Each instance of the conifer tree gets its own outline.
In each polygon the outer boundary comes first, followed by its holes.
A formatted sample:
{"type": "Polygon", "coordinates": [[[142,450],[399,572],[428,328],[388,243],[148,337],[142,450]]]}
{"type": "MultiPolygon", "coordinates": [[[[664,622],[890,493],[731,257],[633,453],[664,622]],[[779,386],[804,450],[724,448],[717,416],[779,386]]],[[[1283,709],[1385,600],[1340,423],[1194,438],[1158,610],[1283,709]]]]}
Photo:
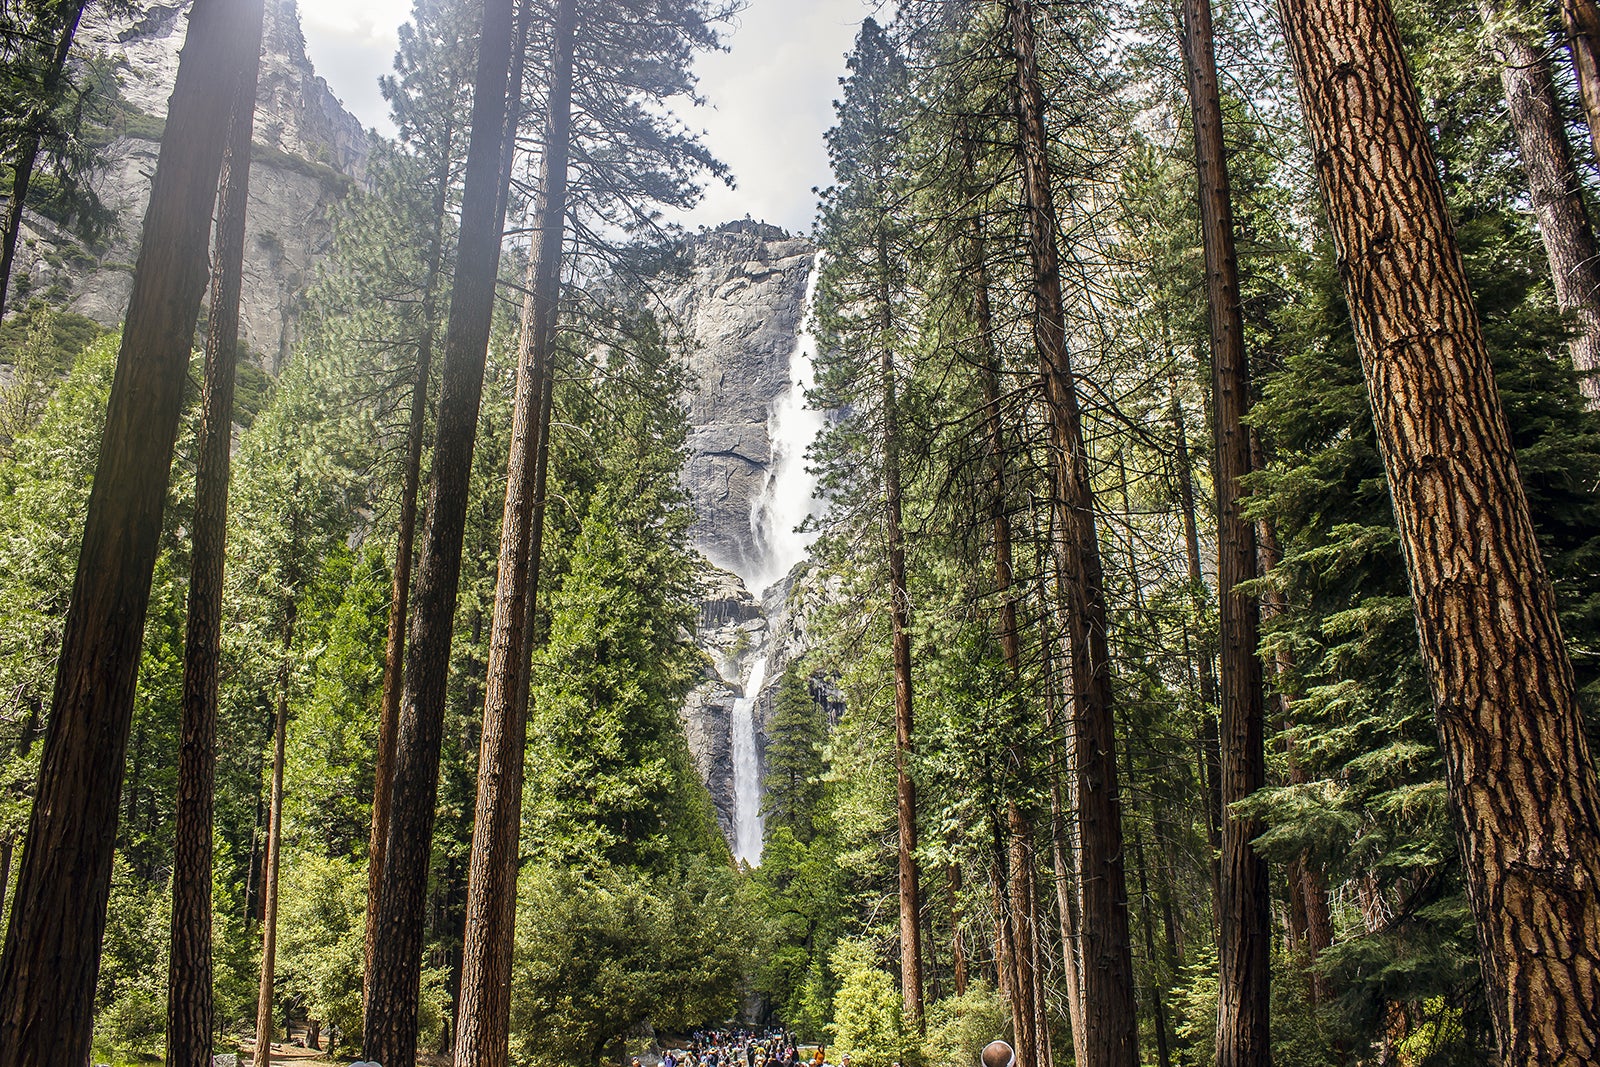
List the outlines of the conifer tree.
{"type": "Polygon", "coordinates": [[[1548,573],[1542,559],[1428,136],[1392,12],[1382,1],[1341,5],[1284,0],[1281,11],[1341,267],[1405,556],[1482,954],[1485,987],[1503,1060],[1531,1064],[1579,1063],[1600,1050],[1600,1023],[1591,992],[1600,973],[1600,898],[1592,888],[1600,882],[1600,799],[1548,573]],[[1390,146],[1381,156],[1369,151],[1374,142],[1390,146]],[[1417,344],[1419,322],[1429,343],[1417,344]]]}
{"type": "Polygon", "coordinates": [[[250,40],[247,4],[239,0],[202,0],[191,15],[189,38],[171,103],[123,339],[57,672],[39,780],[0,969],[0,1062],[7,1067],[88,1060],[91,1034],[91,1009],[111,873],[112,850],[136,672],[192,335],[207,274],[206,246],[233,95],[234,73],[248,63],[240,43],[250,40]]]}

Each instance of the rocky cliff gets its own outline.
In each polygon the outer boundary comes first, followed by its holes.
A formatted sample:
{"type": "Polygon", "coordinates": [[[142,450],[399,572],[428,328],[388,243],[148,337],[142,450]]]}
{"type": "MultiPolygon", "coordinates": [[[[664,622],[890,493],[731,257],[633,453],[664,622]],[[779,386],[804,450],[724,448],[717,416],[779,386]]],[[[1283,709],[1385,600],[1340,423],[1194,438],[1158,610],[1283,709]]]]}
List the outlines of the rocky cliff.
{"type": "MultiPolygon", "coordinates": [[[[241,322],[244,339],[268,372],[277,373],[292,347],[301,297],[332,237],[332,213],[349,188],[363,178],[370,137],[314,71],[305,51],[295,0],[268,0],[264,53],[258,95],[241,322]]],[[[117,325],[125,310],[159,147],[159,136],[185,36],[191,0],[155,0],[130,17],[115,17],[96,4],[86,16],[76,45],[81,55],[100,54],[114,60],[125,106],[145,117],[111,142],[93,186],[115,221],[106,238],[92,246],[46,219],[28,215],[22,236],[14,281],[19,294],[43,293],[106,325],[117,325]]]]}
{"type": "Polygon", "coordinates": [[[817,252],[812,244],[769,225],[747,221],[728,224],[691,239],[689,277],[665,291],[667,303],[691,341],[689,363],[693,381],[687,402],[691,417],[690,456],[683,475],[697,514],[693,544],[709,560],[697,638],[709,661],[706,678],[686,702],[682,716],[697,766],[712,795],[724,833],[733,843],[736,811],[732,736],[736,701],[754,695],[757,758],[763,749],[775,691],[787,665],[809,646],[808,619],[822,589],[800,566],[783,575],[788,562],[767,506],[774,491],[797,491],[773,482],[782,476],[774,410],[792,387],[803,334],[807,288],[817,252]],[[765,664],[765,681],[757,695],[745,691],[758,658],[765,664]]]}

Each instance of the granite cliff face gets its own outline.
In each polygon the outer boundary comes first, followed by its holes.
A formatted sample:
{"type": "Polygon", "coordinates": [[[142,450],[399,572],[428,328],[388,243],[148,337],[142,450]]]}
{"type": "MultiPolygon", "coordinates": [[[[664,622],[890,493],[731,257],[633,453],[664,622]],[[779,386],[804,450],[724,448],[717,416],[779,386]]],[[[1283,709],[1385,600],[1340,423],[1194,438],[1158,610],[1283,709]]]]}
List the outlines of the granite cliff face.
{"type": "MultiPolygon", "coordinates": [[[[369,150],[369,135],[314,72],[304,48],[295,0],[269,0],[255,127],[256,152],[252,167],[241,325],[244,339],[270,373],[280,371],[292,346],[301,297],[331,239],[333,212],[352,184],[361,182],[369,150]]],[[[83,54],[99,53],[115,60],[122,97],[151,120],[111,143],[93,185],[116,221],[103,244],[91,248],[47,220],[29,214],[20,241],[16,277],[19,292],[50,292],[78,312],[107,325],[120,323],[131,291],[132,274],[159,149],[156,139],[174,83],[192,0],[156,0],[131,18],[115,18],[94,5],[80,30],[77,48],[83,54]]]]}
{"type": "Polygon", "coordinates": [[[800,402],[794,386],[810,341],[804,330],[808,287],[817,257],[814,245],[771,226],[747,221],[729,224],[691,239],[689,277],[666,293],[668,305],[691,338],[690,456],[683,475],[697,514],[693,544],[709,560],[697,639],[710,661],[705,679],[686,702],[682,715],[696,764],[712,795],[723,831],[738,852],[739,715],[753,716],[754,767],[741,772],[759,776],[775,692],[787,665],[809,647],[809,619],[825,590],[800,562],[805,550],[791,530],[809,502],[809,481],[793,473],[804,468],[789,417],[800,402]],[[739,708],[742,698],[753,698],[754,707],[739,708]]]}

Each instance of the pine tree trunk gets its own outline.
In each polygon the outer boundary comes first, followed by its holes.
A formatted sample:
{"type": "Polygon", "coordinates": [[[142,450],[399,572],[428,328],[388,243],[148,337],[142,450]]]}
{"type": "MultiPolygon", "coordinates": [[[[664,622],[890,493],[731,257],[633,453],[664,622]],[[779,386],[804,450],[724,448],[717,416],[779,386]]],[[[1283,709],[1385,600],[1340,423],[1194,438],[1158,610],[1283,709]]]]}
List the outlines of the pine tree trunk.
{"type": "Polygon", "coordinates": [[[1590,407],[1600,406],[1600,248],[1585,210],[1560,107],[1555,94],[1548,55],[1542,37],[1520,23],[1533,17],[1508,8],[1510,0],[1477,0],[1491,48],[1497,55],[1511,124],[1527,179],[1538,228],[1549,261],[1557,304],[1575,327],[1569,346],[1575,368],[1584,376],[1579,385],[1590,407]]]}
{"type": "Polygon", "coordinates": [[[173,1067],[211,1067],[213,1044],[212,892],[216,731],[221,644],[221,625],[233,408],[252,137],[264,4],[254,0],[251,15],[254,32],[246,43],[253,60],[240,66],[222,171],[202,389],[184,663],[182,717],[175,827],[167,1027],[167,1064],[173,1067]]]}
{"type": "Polygon", "coordinates": [[[364,1058],[395,1067],[414,1062],[424,913],[432,842],[446,686],[482,383],[500,258],[504,204],[502,191],[515,0],[484,0],[455,278],[446,337],[430,494],[410,626],[401,712],[396,738],[389,827],[379,900],[378,931],[367,984],[370,993],[363,1038],[364,1058]]]}
{"type": "MultiPolygon", "coordinates": [[[[974,216],[969,223],[969,271],[972,279],[979,376],[983,395],[990,481],[990,520],[992,529],[996,593],[999,599],[995,632],[1013,684],[1020,684],[1021,652],[1014,587],[1013,540],[1008,510],[1007,451],[999,391],[1000,359],[994,343],[985,236],[981,218],[974,216]]],[[[1036,918],[1032,876],[1033,861],[1032,824],[1013,799],[1007,810],[1011,857],[1008,870],[1010,938],[1015,958],[1012,1009],[1018,1067],[1040,1067],[1041,1050],[1048,1047],[1047,1019],[1039,1009],[1043,999],[1033,927],[1036,918]]],[[[1019,786],[1025,774],[1026,752],[1014,745],[1008,759],[1019,786]]],[[[962,132],[967,181],[975,181],[971,139],[962,132]]]]}
{"type": "MultiPolygon", "coordinates": [[[[1193,655],[1186,641],[1186,658],[1197,664],[1201,708],[1198,744],[1200,749],[1199,770],[1204,792],[1213,924],[1214,931],[1220,931],[1222,819],[1220,746],[1214,709],[1218,706],[1218,683],[1210,649],[1203,646],[1193,655]]],[[[1171,416],[1177,437],[1174,456],[1185,547],[1191,607],[1197,616],[1205,609],[1205,587],[1200,558],[1197,509],[1185,420],[1174,374],[1172,382],[1171,416]]]]}
{"type": "Polygon", "coordinates": [[[295,603],[291,599],[285,623],[282,664],[274,726],[274,756],[272,765],[264,871],[263,949],[258,989],[254,1067],[263,1067],[270,1062],[273,1024],[276,935],[277,931],[282,829],[283,785],[287,721],[293,670],[292,652],[297,613],[295,603]]]}
{"type": "MultiPolygon", "coordinates": [[[[901,971],[904,1016],[912,1032],[921,1033],[924,1027],[922,958],[919,934],[920,886],[917,861],[916,792],[910,769],[914,740],[911,646],[910,641],[911,609],[907,588],[903,527],[897,389],[893,350],[885,346],[881,358],[883,399],[884,471],[892,631],[892,656],[895,684],[896,774],[901,971]]],[[[891,295],[886,288],[879,293],[882,320],[879,325],[884,339],[893,336],[891,295]]],[[[888,283],[888,250],[879,238],[879,273],[885,287],[888,283]]]]}
{"type": "Polygon", "coordinates": [[[555,344],[567,202],[568,162],[577,13],[575,0],[561,0],[555,15],[552,76],[543,143],[543,170],[536,211],[539,229],[536,250],[528,267],[529,291],[525,300],[511,446],[490,642],[470,868],[455,1062],[458,1067],[504,1067],[509,1057],[510,996],[527,714],[544,516],[555,344]]]}
{"type": "Polygon", "coordinates": [[[1600,8],[1594,0],[1562,0],[1561,9],[1576,79],[1590,137],[1591,148],[1596,161],[1600,163],[1600,8]]]}
{"type": "Polygon", "coordinates": [[[1263,830],[1259,819],[1238,814],[1233,807],[1266,784],[1259,600],[1239,588],[1256,577],[1255,527],[1241,512],[1242,480],[1251,470],[1250,440],[1244,424],[1250,400],[1232,211],[1209,0],[1183,0],[1183,44],[1192,110],[1209,316],[1218,526],[1220,625],[1220,742],[1222,838],[1219,958],[1220,976],[1216,1045],[1218,1067],[1260,1067],[1271,1063],[1270,1006],[1271,910],[1266,864],[1250,844],[1263,830]]]}
{"type": "Polygon", "coordinates": [[[93,1006],[135,683],[193,332],[208,272],[208,238],[237,70],[245,64],[240,41],[248,38],[246,0],[198,0],[192,13],[152,190],[62,641],[38,781],[0,968],[0,1067],[35,1067],[89,1062],[93,1006]]]}
{"type": "MultiPolygon", "coordinates": [[[[0,233],[0,318],[4,317],[7,304],[7,295],[31,180],[41,146],[41,137],[37,130],[28,130],[22,137],[14,160],[12,188],[0,233]]],[[[87,0],[68,0],[60,14],[61,28],[42,78],[42,97],[48,107],[59,93],[68,58],[87,0]]]]}
{"type": "MultiPolygon", "coordinates": [[[[444,231],[450,186],[451,157],[448,148],[442,152],[432,210],[435,228],[430,240],[421,304],[421,324],[407,433],[405,468],[403,472],[386,638],[382,696],[375,756],[369,852],[368,891],[365,918],[363,982],[363,1007],[369,1002],[371,968],[377,931],[378,904],[386,852],[395,744],[404,678],[404,644],[410,592],[416,518],[435,331],[436,301],[444,254],[444,231]]],[[[447,146],[454,141],[448,124],[442,142],[447,146]]]]}
{"type": "Polygon", "coordinates": [[[958,997],[966,995],[969,981],[967,961],[962,929],[963,913],[961,906],[962,876],[959,863],[953,863],[948,866],[947,896],[951,920],[951,939],[955,992],[958,997]]]}
{"type": "Polygon", "coordinates": [[[1123,1067],[1137,1062],[1137,1036],[1111,683],[1102,568],[1074,371],[1067,346],[1043,98],[1035,61],[1033,0],[1007,0],[1016,64],[1016,86],[1034,303],[1034,339],[1039,350],[1050,429],[1055,503],[1060,520],[1058,557],[1061,561],[1073,695],[1072,715],[1079,748],[1076,761],[1083,882],[1082,948],[1086,1046],[1079,1055],[1084,1067],[1123,1067]]]}
{"type": "Polygon", "coordinates": [[[1600,799],[1548,574],[1543,563],[1416,92],[1412,84],[1392,11],[1382,0],[1281,0],[1280,7],[1343,275],[1416,608],[1424,664],[1431,683],[1470,900],[1477,926],[1488,1002],[1505,1064],[1581,1064],[1600,1060],[1600,799]]]}
{"type": "MultiPolygon", "coordinates": [[[[1074,1054],[1087,1047],[1081,976],[1081,958],[1078,947],[1081,924],[1080,896],[1077,888],[1081,883],[1076,851],[1069,839],[1067,813],[1070,806],[1064,794],[1064,779],[1073,780],[1075,743],[1064,736],[1063,725],[1070,731],[1070,719],[1064,725],[1059,716],[1053,656],[1053,639],[1048,627],[1049,611],[1042,611],[1041,616],[1042,685],[1047,728],[1052,748],[1049,775],[1053,878],[1058,912],[1065,990],[1074,1054]]],[[[1041,603],[1046,603],[1043,576],[1050,572],[1041,559],[1041,603]]]]}

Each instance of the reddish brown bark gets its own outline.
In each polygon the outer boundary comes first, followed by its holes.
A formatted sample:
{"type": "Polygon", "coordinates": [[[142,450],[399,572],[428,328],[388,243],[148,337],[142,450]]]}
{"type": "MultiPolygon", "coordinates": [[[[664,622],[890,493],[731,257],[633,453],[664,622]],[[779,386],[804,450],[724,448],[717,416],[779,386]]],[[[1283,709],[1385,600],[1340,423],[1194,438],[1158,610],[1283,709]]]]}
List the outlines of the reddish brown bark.
{"type": "Polygon", "coordinates": [[[246,62],[239,44],[248,38],[248,4],[241,0],[199,0],[193,8],[158,162],[63,635],[39,776],[0,969],[0,1067],[38,1067],[89,1062],[92,1013],[135,683],[193,332],[208,272],[207,243],[237,71],[246,62]]]}
{"type": "Polygon", "coordinates": [[[1600,406],[1600,277],[1600,248],[1584,205],[1561,110],[1555,91],[1543,30],[1536,17],[1506,0],[1477,0],[1491,48],[1497,54],[1510,121],[1528,183],[1538,228],[1549,262],[1557,304],[1575,327],[1568,345],[1575,368],[1583,375],[1580,386],[1590,406],[1600,406]]]}
{"type": "Polygon", "coordinates": [[[1383,0],[1281,0],[1280,7],[1344,282],[1414,599],[1424,664],[1430,679],[1467,885],[1478,932],[1485,986],[1503,1061],[1511,1065],[1578,1064],[1600,1060],[1600,799],[1548,573],[1543,563],[1415,87],[1410,78],[1392,10],[1383,0]]]}
{"type": "Polygon", "coordinates": [[[274,752],[271,774],[264,870],[263,911],[262,931],[263,941],[262,959],[259,977],[254,1065],[261,1067],[270,1062],[273,1027],[274,991],[282,834],[283,788],[286,748],[286,732],[293,672],[293,643],[297,613],[295,603],[291,599],[285,623],[283,655],[274,725],[274,752]]]}
{"type": "Polygon", "coordinates": [[[509,1053],[510,997],[526,727],[547,478],[554,353],[566,216],[574,53],[578,19],[575,0],[561,0],[555,15],[552,76],[543,142],[543,170],[536,212],[539,229],[525,303],[496,592],[491,630],[468,895],[455,1061],[458,1067],[505,1067],[509,1053]]]}
{"type": "Polygon", "coordinates": [[[1057,541],[1072,690],[1072,714],[1076,739],[1083,912],[1080,933],[1086,1046],[1078,1052],[1085,1067],[1129,1067],[1137,1061],[1138,1049],[1111,680],[1102,567],[1096,529],[1096,505],[1090,483],[1075,373],[1067,343],[1058,250],[1058,227],[1051,185],[1044,100],[1035,63],[1034,0],[1008,0],[1007,9],[1016,61],[1015,81],[1023,178],[1023,201],[1032,281],[1034,339],[1039,352],[1049,426],[1057,541]]]}
{"type": "Polygon", "coordinates": [[[1220,746],[1222,837],[1219,956],[1220,978],[1216,1046],[1218,1067],[1260,1067],[1271,1062],[1270,1007],[1271,912],[1266,864],[1249,843],[1263,830],[1259,818],[1242,816],[1234,806],[1266,784],[1259,600],[1239,587],[1257,577],[1255,527],[1241,512],[1242,480],[1251,470],[1250,442],[1244,423],[1250,399],[1232,210],[1209,0],[1182,0],[1183,41],[1192,111],[1202,237],[1205,259],[1213,391],[1214,477],[1217,493],[1220,620],[1220,746]]]}
{"type": "Polygon", "coordinates": [[[435,812],[444,703],[479,409],[503,233],[505,130],[514,37],[514,0],[485,0],[461,215],[458,258],[446,336],[431,486],[408,640],[403,700],[396,738],[389,827],[380,894],[376,942],[367,980],[369,995],[363,1042],[365,1058],[389,1065],[409,1064],[414,1060],[424,914],[435,812]]]}
{"type": "Polygon", "coordinates": [[[1575,75],[1590,136],[1590,144],[1596,161],[1600,163],[1600,7],[1592,0],[1562,0],[1561,8],[1575,75]]]}
{"type": "Polygon", "coordinates": [[[252,136],[264,8],[262,0],[254,0],[246,51],[251,58],[237,73],[226,153],[222,166],[201,403],[184,664],[177,807],[175,823],[167,1020],[167,1063],[176,1067],[211,1067],[213,1046],[212,909],[214,789],[223,587],[232,428],[252,136]]]}

